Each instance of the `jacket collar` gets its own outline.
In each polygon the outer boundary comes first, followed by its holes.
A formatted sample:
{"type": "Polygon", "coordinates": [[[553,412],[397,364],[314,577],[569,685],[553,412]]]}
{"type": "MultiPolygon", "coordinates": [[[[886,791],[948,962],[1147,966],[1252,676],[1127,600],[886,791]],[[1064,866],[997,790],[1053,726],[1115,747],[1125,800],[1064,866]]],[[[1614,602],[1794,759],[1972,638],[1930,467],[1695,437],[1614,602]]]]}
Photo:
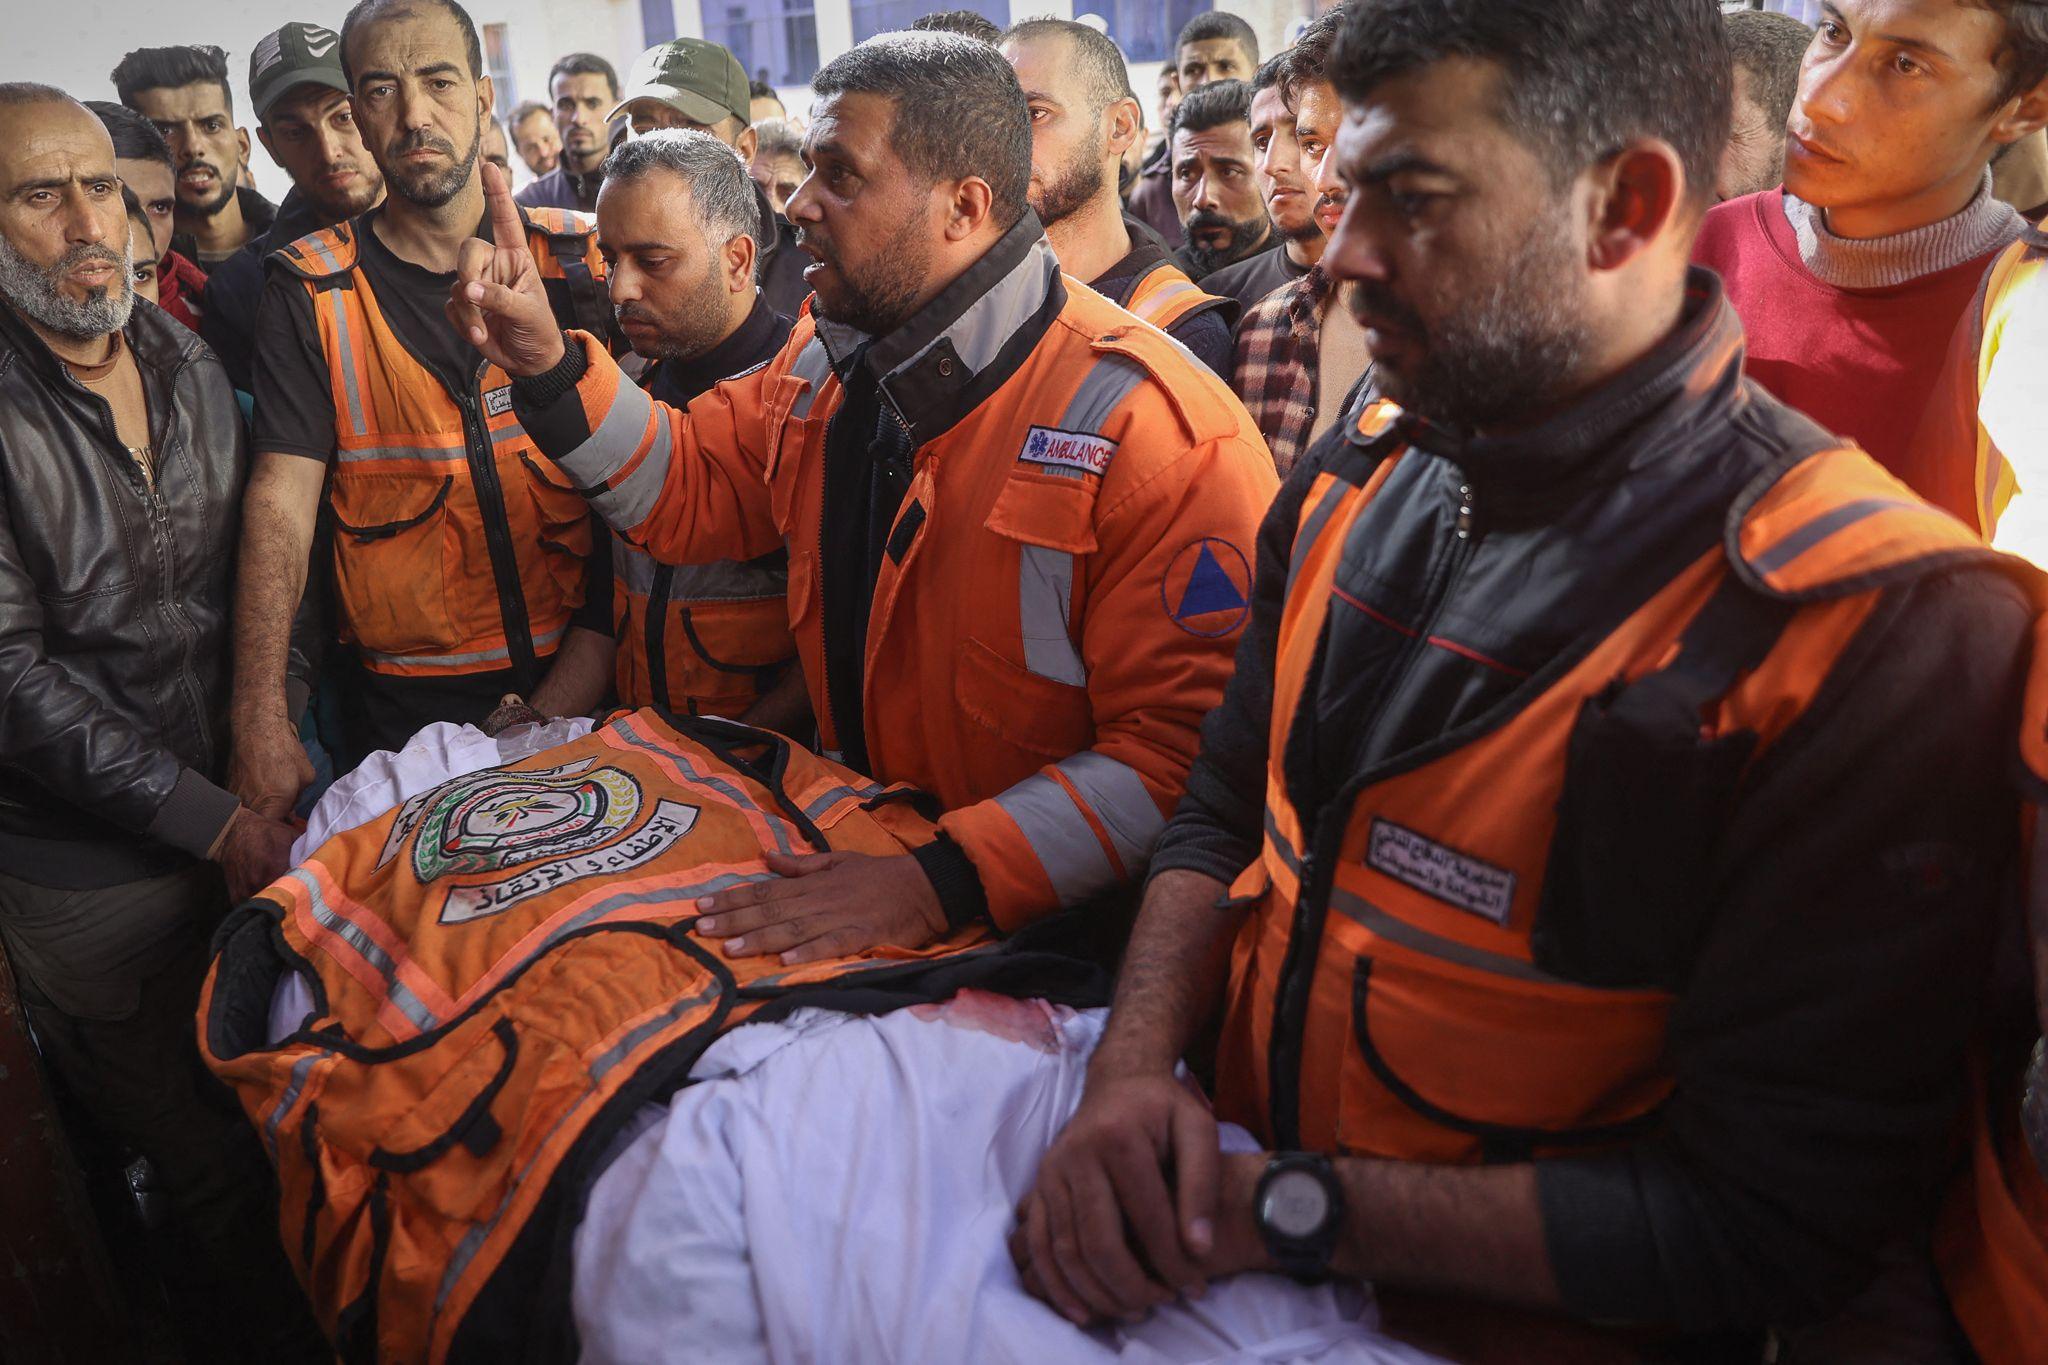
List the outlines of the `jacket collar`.
{"type": "Polygon", "coordinates": [[[1057,262],[1035,214],[1028,210],[984,255],[901,327],[879,339],[820,316],[816,330],[843,383],[850,380],[856,363],[869,374],[910,433],[914,445],[923,445],[948,429],[1010,376],[1037,344],[1066,300],[1057,262]]]}
{"type": "MultiPolygon", "coordinates": [[[[166,376],[202,347],[199,337],[159,308],[138,299],[124,332],[124,340],[142,368],[166,376]]],[[[21,356],[45,382],[79,387],[39,334],[6,302],[0,299],[0,351],[10,350],[21,356]]]]}
{"type": "MultiPolygon", "coordinates": [[[[1651,350],[1596,389],[1534,427],[1501,436],[1466,436],[1404,412],[1395,429],[1402,441],[1450,461],[1477,484],[1492,510],[1540,512],[1569,504],[1594,484],[1614,481],[1643,464],[1690,448],[1676,433],[1708,423],[1729,411],[1740,396],[1744,347],[1742,330],[1716,274],[1696,267],[1688,272],[1685,306],[1678,326],[1651,350]]],[[[1373,440],[1359,432],[1360,411],[1376,386],[1368,384],[1345,421],[1353,443],[1368,446],[1373,440]]]]}

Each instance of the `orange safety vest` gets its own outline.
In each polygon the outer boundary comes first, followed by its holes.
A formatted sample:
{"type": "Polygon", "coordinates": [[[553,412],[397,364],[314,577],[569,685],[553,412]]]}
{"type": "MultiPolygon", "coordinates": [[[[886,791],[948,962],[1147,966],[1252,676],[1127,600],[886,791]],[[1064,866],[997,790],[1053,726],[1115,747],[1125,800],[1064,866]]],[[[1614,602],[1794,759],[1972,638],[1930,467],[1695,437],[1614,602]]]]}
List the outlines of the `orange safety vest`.
{"type": "Polygon", "coordinates": [[[1937,452],[1971,451],[1972,459],[1952,459],[1943,469],[1954,489],[1942,499],[1944,505],[1974,507],[1978,531],[1991,540],[2009,503],[2022,489],[2016,472],[1999,443],[1991,408],[2015,406],[2010,426],[2039,442],[2034,430],[2040,399],[2022,407],[2021,394],[2038,394],[2048,354],[2043,352],[2039,326],[2025,344],[2008,345],[2020,329],[2011,327],[2024,299],[2048,296],[2048,235],[2034,228],[1994,259],[1971,306],[1960,321],[1948,355],[1945,373],[1932,396],[1916,447],[1937,452]]]}
{"type": "MultiPolygon", "coordinates": [[[[583,597],[590,536],[588,510],[578,492],[543,462],[513,413],[509,375],[482,362],[469,389],[454,395],[395,335],[359,262],[360,219],[312,233],[283,249],[276,258],[305,282],[329,374],[337,429],[327,495],[334,524],[333,568],[339,632],[371,672],[434,678],[517,667],[528,674],[556,648],[583,597]]],[[[589,218],[559,210],[524,209],[531,247],[552,294],[566,294],[562,323],[607,331],[605,272],[589,218]]]]}
{"type": "Polygon", "coordinates": [[[565,1358],[567,1247],[598,1160],[627,1118],[685,1085],[692,1065],[719,1032],[769,1012],[822,1002],[872,1010],[948,994],[966,980],[1081,1000],[1100,989],[1088,968],[966,928],[918,951],[888,947],[789,969],[773,957],[730,959],[692,934],[698,896],[767,877],[762,851],[900,854],[933,838],[919,792],[877,785],[766,732],[724,722],[677,721],[641,710],[513,765],[458,777],[329,842],[224,924],[200,1004],[201,1048],[211,1069],[234,1089],[278,1168],[282,1237],[322,1325],[348,1362],[565,1358]],[[310,984],[314,1017],[275,1046],[267,1040],[270,999],[286,970],[310,984]]]}
{"type": "Polygon", "coordinates": [[[614,534],[611,549],[614,573],[615,685],[622,706],[655,706],[679,714],[740,718],[796,659],[796,645],[788,620],[786,555],[776,554],[754,561],[681,566],[660,564],[642,550],[614,534]]]}
{"type": "MultiPolygon", "coordinates": [[[[1809,703],[1880,597],[1872,583],[1991,552],[1855,449],[1819,449],[1753,487],[1727,540],[1664,582],[1611,634],[1544,671],[1514,716],[1470,741],[1370,779],[1347,800],[1318,812],[1293,806],[1280,766],[1315,667],[1349,531],[1403,454],[1390,405],[1379,404],[1359,420],[1382,459],[1367,474],[1321,473],[1304,499],[1277,644],[1265,832],[1261,855],[1231,891],[1254,905],[1237,942],[1218,1066],[1218,1111],[1280,1146],[1422,1162],[1504,1161],[1616,1142],[1648,1122],[1674,1085],[1663,1055],[1673,990],[1640,962],[1564,963],[1563,929],[1579,906],[1628,897],[1630,890],[1584,886],[1585,860],[1560,861],[1553,888],[1553,848],[1585,836],[1570,816],[1576,791],[1612,789],[1620,761],[1655,762],[1628,722],[1640,717],[1703,715],[1702,738],[1766,751],[1809,703]],[[1598,756],[1587,782],[1570,761],[1580,750],[1598,756]]],[[[1605,828],[1613,812],[1584,819],[1605,828]]]]}
{"type": "Polygon", "coordinates": [[[1185,273],[1168,261],[1162,261],[1138,278],[1122,305],[1128,312],[1166,332],[1189,316],[1206,309],[1223,311],[1227,325],[1235,322],[1238,301],[1208,294],[1185,273]]]}

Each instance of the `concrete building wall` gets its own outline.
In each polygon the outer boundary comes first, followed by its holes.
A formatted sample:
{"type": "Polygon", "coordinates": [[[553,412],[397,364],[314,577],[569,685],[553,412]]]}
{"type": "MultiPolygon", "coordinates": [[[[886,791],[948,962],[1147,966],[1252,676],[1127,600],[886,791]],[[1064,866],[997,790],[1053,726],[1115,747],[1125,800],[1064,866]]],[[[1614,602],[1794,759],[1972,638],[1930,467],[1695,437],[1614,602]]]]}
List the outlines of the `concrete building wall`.
{"type": "MultiPolygon", "coordinates": [[[[0,45],[0,80],[36,80],[56,85],[81,98],[114,98],[108,74],[124,53],[137,47],[210,42],[226,49],[238,121],[252,133],[251,165],[260,189],[275,200],[288,188],[283,175],[262,151],[245,95],[248,60],[252,44],[282,23],[293,20],[319,22],[338,29],[349,6],[341,0],[61,0],[11,0],[7,41],[0,45]]],[[[502,25],[512,89],[501,93],[501,111],[524,99],[546,100],[546,73],[556,58],[571,51],[588,50],[611,60],[623,76],[644,45],[650,9],[664,0],[464,0],[473,18],[488,40],[491,26],[502,25]]],[[[1238,0],[1218,6],[1250,21],[1267,54],[1278,50],[1290,25],[1314,10],[1319,0],[1238,0]]],[[[764,15],[779,13],[790,0],[665,0],[676,34],[703,36],[707,9],[715,16],[733,6],[764,15]]],[[[853,43],[853,0],[812,0],[819,61],[829,61],[853,43]]],[[[1102,0],[1010,0],[1010,18],[1083,16],[1102,0]]],[[[1131,67],[1134,86],[1150,112],[1158,62],[1138,62],[1131,67]]],[[[801,83],[780,86],[786,104],[798,115],[809,106],[809,88],[801,83]]],[[[963,0],[931,0],[930,9],[953,8],[963,0]]]]}

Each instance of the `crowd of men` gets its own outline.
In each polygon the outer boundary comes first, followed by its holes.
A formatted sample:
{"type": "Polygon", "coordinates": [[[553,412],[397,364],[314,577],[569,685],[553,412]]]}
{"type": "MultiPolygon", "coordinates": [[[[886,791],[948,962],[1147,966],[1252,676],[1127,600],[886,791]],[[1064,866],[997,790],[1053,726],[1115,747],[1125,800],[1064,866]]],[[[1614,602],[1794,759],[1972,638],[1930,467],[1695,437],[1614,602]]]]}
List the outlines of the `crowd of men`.
{"type": "Polygon", "coordinates": [[[0,932],[45,1059],[81,1115],[152,1166],[192,1249],[164,1264],[192,1358],[319,1359],[323,1348],[291,1289],[251,1132],[194,1073],[191,1023],[214,922],[287,869],[295,821],[334,775],[438,722],[481,724],[510,695],[551,717],[646,706],[747,720],[938,799],[943,837],[911,857],[796,860],[710,904],[698,928],[739,952],[803,961],[989,920],[1006,932],[1119,893],[1142,899],[1085,1099],[1020,1210],[1012,1248],[1024,1283],[1077,1323],[1122,1317],[1241,1269],[1361,1277],[1388,1289],[1391,1325],[1472,1359],[1624,1359],[1683,1341],[1739,1359],[1850,1359],[1872,1329],[1910,1360],[2027,1359],[2026,1317],[1983,1315],[1953,1216],[1960,1135],[2010,1100],[2038,1026],[2012,963],[2023,695],[2043,588],[2009,549],[2048,554],[2048,234],[2048,5],[2038,0],[1828,0],[1818,25],[1691,0],[1347,0],[1271,55],[1233,14],[1197,15],[1144,99],[1118,46],[1092,23],[940,14],[836,58],[794,109],[716,43],[679,37],[626,63],[573,52],[500,124],[474,24],[455,0],[360,0],[338,28],[289,21],[248,53],[245,115],[219,47],[142,48],[119,58],[108,102],[22,80],[0,86],[0,932]],[[245,118],[290,185],[274,205],[251,183],[245,118]],[[1218,1158],[1217,1113],[1281,1154],[1218,1158]],[[1175,1074],[1195,1056],[1215,1107],[1175,1074]]]}

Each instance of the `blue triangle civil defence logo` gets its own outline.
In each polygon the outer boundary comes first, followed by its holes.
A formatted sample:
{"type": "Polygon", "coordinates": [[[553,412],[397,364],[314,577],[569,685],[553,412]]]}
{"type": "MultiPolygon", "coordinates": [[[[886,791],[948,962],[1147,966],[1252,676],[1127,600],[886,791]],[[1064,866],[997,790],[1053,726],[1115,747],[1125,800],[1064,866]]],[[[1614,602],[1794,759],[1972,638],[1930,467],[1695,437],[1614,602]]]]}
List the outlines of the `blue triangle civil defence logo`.
{"type": "Polygon", "coordinates": [[[1243,610],[1249,603],[1217,559],[1209,545],[1205,542],[1200,548],[1199,555],[1174,614],[1175,621],[1185,621],[1193,617],[1222,612],[1243,610]]]}

